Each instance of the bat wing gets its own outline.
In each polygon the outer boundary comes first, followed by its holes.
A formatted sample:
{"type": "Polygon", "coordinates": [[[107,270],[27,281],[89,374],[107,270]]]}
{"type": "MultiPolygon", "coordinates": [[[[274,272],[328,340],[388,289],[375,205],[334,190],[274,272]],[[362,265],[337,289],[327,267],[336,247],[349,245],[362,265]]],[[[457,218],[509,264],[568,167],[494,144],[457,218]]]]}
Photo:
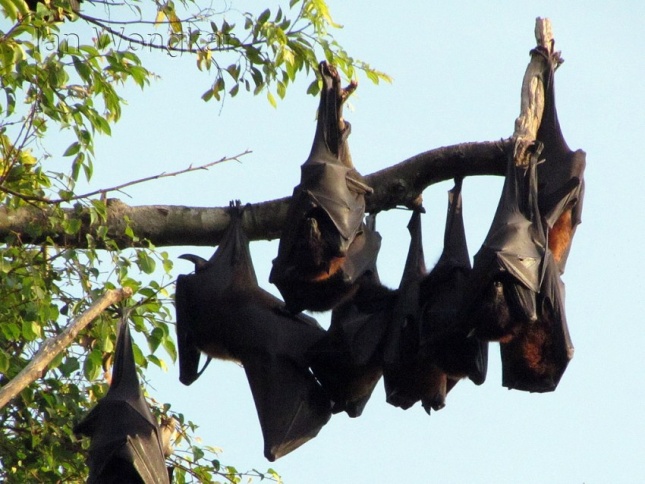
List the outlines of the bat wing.
{"type": "Polygon", "coordinates": [[[422,401],[426,410],[430,407],[436,410],[442,406],[447,392],[459,379],[467,376],[477,384],[483,383],[486,379],[488,343],[469,335],[470,329],[463,326],[460,317],[460,310],[467,288],[467,280],[472,270],[466,240],[462,212],[461,179],[456,179],[454,188],[449,191],[449,199],[444,236],[444,246],[443,251],[436,265],[422,282],[420,297],[423,305],[420,335],[421,339],[421,353],[424,359],[430,360],[445,374],[440,380],[439,390],[436,397],[427,397],[422,401]]]}
{"type": "Polygon", "coordinates": [[[201,353],[197,344],[198,341],[195,336],[192,329],[195,324],[195,316],[193,313],[196,307],[191,298],[193,292],[191,276],[180,275],[177,280],[176,286],[175,299],[177,326],[176,325],[179,363],[179,369],[180,373],[179,378],[183,384],[189,385],[195,381],[199,376],[198,370],[201,353]]]}
{"type": "Polygon", "coordinates": [[[74,429],[77,434],[89,436],[91,440],[88,462],[90,470],[89,482],[112,482],[110,479],[118,479],[113,482],[128,482],[130,477],[135,476],[147,483],[168,483],[168,473],[166,469],[159,428],[142,393],[136,371],[129,330],[127,323],[123,321],[118,338],[111,385],[106,395],[74,429]]]}
{"type": "Polygon", "coordinates": [[[364,196],[372,190],[354,176],[355,170],[349,168],[337,160],[333,163],[327,162],[321,163],[317,160],[309,161],[302,166],[301,189],[305,190],[313,206],[322,208],[333,224],[340,237],[337,241],[339,253],[345,252],[359,231],[365,211],[365,201],[364,196]]]}
{"type": "Polygon", "coordinates": [[[478,337],[485,340],[504,340],[510,338],[520,324],[537,320],[536,295],[539,291],[544,268],[543,261],[546,250],[546,239],[537,203],[537,180],[536,167],[540,149],[533,147],[527,166],[517,163],[510,155],[501,198],[489,232],[481,248],[475,257],[473,270],[469,278],[468,301],[466,305],[466,313],[478,337]]]}
{"type": "Polygon", "coordinates": [[[539,194],[539,206],[541,214],[545,217],[549,231],[549,246],[562,274],[564,271],[572,240],[577,226],[581,221],[582,208],[584,196],[584,172],[586,164],[586,153],[581,150],[572,151],[568,146],[562,133],[556,109],[554,80],[556,68],[561,61],[557,52],[550,54],[539,48],[533,52],[545,56],[547,68],[543,74],[543,82],[545,86],[545,107],[537,138],[544,146],[542,154],[544,159],[538,166],[539,194]]]}
{"type": "Polygon", "coordinates": [[[422,243],[420,210],[414,210],[411,217],[408,227],[411,237],[409,250],[387,334],[387,338],[384,354],[384,382],[387,402],[395,406],[406,409],[421,399],[421,390],[418,385],[423,379],[419,372],[423,371],[418,365],[420,321],[420,283],[425,274],[425,264],[422,243]]]}
{"type": "Polygon", "coordinates": [[[573,355],[573,347],[566,322],[564,300],[564,285],[561,281],[557,264],[549,251],[547,258],[545,274],[538,301],[540,317],[536,322],[522,326],[520,331],[510,342],[500,344],[502,364],[502,379],[504,387],[533,392],[549,392],[555,390],[573,355]]]}
{"type": "Polygon", "coordinates": [[[260,292],[250,298],[255,304],[243,306],[245,297],[240,300],[240,324],[236,325],[235,343],[252,392],[264,440],[264,450],[266,458],[272,461],[290,452],[314,437],[331,417],[331,403],[327,395],[308,367],[307,351],[324,337],[325,332],[314,319],[303,315],[293,316],[280,309],[281,301],[259,288],[260,292]]]}
{"type": "Polygon", "coordinates": [[[306,368],[298,367],[291,361],[266,352],[258,352],[244,358],[243,363],[254,400],[263,434],[265,456],[268,460],[273,461],[295,449],[317,435],[320,430],[330,419],[330,402],[316,381],[306,368]]]}

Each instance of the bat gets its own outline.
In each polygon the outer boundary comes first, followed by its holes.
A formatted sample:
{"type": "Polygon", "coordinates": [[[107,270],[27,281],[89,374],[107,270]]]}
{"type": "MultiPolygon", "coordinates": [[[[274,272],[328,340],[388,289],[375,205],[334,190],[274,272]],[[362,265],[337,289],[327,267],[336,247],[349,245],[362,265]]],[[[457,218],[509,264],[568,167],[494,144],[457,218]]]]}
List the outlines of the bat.
{"type": "Polygon", "coordinates": [[[304,315],[292,315],[285,310],[283,302],[259,287],[251,259],[248,240],[242,228],[243,208],[231,202],[230,213],[231,221],[215,253],[208,261],[192,254],[180,257],[195,263],[195,274],[178,276],[176,291],[177,332],[181,383],[189,385],[199,377],[198,367],[201,351],[210,357],[239,362],[244,368],[254,400],[264,440],[264,453],[267,459],[272,461],[290,452],[315,436],[331,417],[331,401],[309,370],[305,352],[324,336],[325,332],[314,319],[304,315]]]}
{"type": "Polygon", "coordinates": [[[421,401],[427,411],[438,410],[444,406],[446,394],[461,378],[468,377],[477,384],[483,383],[486,377],[488,344],[468,334],[470,330],[462,324],[460,317],[460,309],[464,296],[469,275],[472,270],[466,240],[463,221],[461,189],[463,179],[457,178],[453,189],[448,192],[449,199],[444,236],[444,247],[438,262],[421,283],[420,295],[422,308],[420,335],[420,351],[422,358],[432,363],[432,371],[438,373],[439,384],[434,395],[430,394],[421,401]]]}
{"type": "Polygon", "coordinates": [[[387,340],[384,351],[384,383],[386,395],[386,401],[392,405],[406,410],[420,400],[429,387],[434,386],[434,378],[430,378],[427,366],[419,362],[419,341],[421,309],[420,304],[420,282],[426,275],[421,228],[421,218],[422,206],[414,209],[407,228],[411,237],[409,249],[387,333],[387,340]]]}
{"type": "Polygon", "coordinates": [[[584,171],[586,164],[586,153],[582,150],[571,151],[562,134],[556,110],[554,80],[556,69],[562,61],[559,51],[549,54],[544,48],[538,47],[533,52],[544,57],[548,66],[543,73],[542,79],[545,87],[545,106],[537,137],[543,145],[542,159],[537,168],[538,178],[538,203],[540,212],[545,219],[548,230],[548,245],[558,266],[560,273],[564,272],[572,241],[577,226],[581,221],[584,192],[584,171]]]}
{"type": "Polygon", "coordinates": [[[360,240],[366,237],[363,219],[365,211],[365,195],[373,192],[353,165],[347,141],[352,126],[342,118],[342,105],[358,85],[354,82],[346,88],[341,88],[339,75],[334,66],[322,61],[319,66],[322,84],[316,132],[309,157],[301,167],[301,181],[294,189],[280,241],[277,256],[274,260],[269,280],[278,288],[284,299],[287,310],[295,314],[305,309],[323,311],[331,309],[357,291],[356,280],[370,267],[378,251],[375,240],[360,240]],[[364,250],[351,249],[355,245],[360,245],[364,250]]]}
{"type": "Polygon", "coordinates": [[[537,201],[537,176],[536,167],[541,148],[540,143],[534,143],[527,152],[528,163],[515,159],[514,153],[509,155],[504,183],[500,200],[489,231],[480,249],[475,256],[467,291],[469,300],[464,303],[468,326],[474,327],[474,334],[482,340],[507,342],[512,338],[522,325],[534,323],[538,319],[536,297],[540,290],[543,270],[543,262],[547,249],[546,233],[543,227],[537,201]]]}
{"type": "Polygon", "coordinates": [[[574,233],[581,220],[582,205],[584,194],[584,182],[585,154],[583,150],[571,151],[565,141],[560,128],[555,105],[554,73],[561,60],[558,53],[549,54],[545,49],[537,48],[534,53],[545,57],[547,67],[542,75],[545,88],[545,106],[537,138],[543,146],[541,162],[537,165],[537,186],[539,210],[544,219],[547,232],[548,250],[544,259],[543,278],[537,300],[538,320],[532,324],[522,326],[513,339],[500,345],[502,364],[502,382],[505,387],[534,392],[547,392],[555,390],[574,352],[566,320],[564,301],[564,285],[559,276],[564,271],[574,233]]]}
{"type": "MultiPolygon", "coordinates": [[[[475,260],[474,274],[479,271],[473,281],[493,287],[498,298],[493,301],[483,301],[480,307],[503,308],[497,315],[483,311],[475,312],[476,318],[484,316],[490,319],[481,319],[476,323],[487,325],[474,328],[481,335],[495,333],[505,335],[499,340],[502,360],[502,382],[505,387],[532,392],[554,391],[573,354],[573,346],[569,335],[564,308],[564,286],[560,279],[560,267],[547,242],[547,226],[543,224],[538,205],[537,163],[541,152],[542,143],[536,141],[529,156],[529,164],[526,168],[509,157],[509,168],[498,213],[507,214],[505,219],[496,215],[488,237],[475,260]]],[[[485,298],[490,292],[481,291],[485,298]]]]}
{"type": "MultiPolygon", "coordinates": [[[[328,393],[333,403],[332,413],[345,411],[352,419],[361,415],[375,387],[382,375],[382,346],[386,328],[391,315],[396,292],[387,288],[381,284],[374,260],[371,268],[364,273],[357,281],[359,288],[352,298],[340,304],[332,311],[331,324],[326,336],[312,347],[308,354],[311,361],[311,369],[328,393]]],[[[375,216],[371,215],[367,219],[366,230],[374,231],[375,216]]]]}
{"type": "Polygon", "coordinates": [[[136,371],[129,328],[127,322],[123,321],[120,328],[116,347],[115,360],[110,387],[107,393],[81,422],[74,427],[73,433],[90,437],[91,441],[88,460],[89,474],[88,483],[137,483],[156,484],[169,483],[169,472],[166,467],[160,428],[143,395],[136,371]]]}

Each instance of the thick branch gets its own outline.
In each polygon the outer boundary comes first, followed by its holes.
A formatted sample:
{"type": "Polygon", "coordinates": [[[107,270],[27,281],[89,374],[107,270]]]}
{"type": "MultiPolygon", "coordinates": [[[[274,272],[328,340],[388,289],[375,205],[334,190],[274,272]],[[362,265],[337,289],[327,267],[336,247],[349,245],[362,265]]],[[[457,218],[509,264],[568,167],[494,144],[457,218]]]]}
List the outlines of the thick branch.
{"type": "MultiPolygon", "coordinates": [[[[377,212],[391,209],[397,206],[408,206],[430,185],[459,176],[503,175],[507,152],[512,145],[510,139],[494,142],[466,143],[435,149],[412,157],[400,163],[369,175],[365,177],[368,184],[374,188],[374,193],[367,199],[367,212],[377,212]]],[[[212,246],[217,244],[229,221],[226,207],[207,208],[178,206],[145,206],[131,207],[118,200],[108,200],[108,225],[110,234],[121,248],[136,246],[125,234],[126,220],[130,220],[133,231],[141,239],[147,239],[156,246],[212,246]]],[[[73,237],[65,236],[61,227],[52,226],[47,209],[40,210],[33,207],[24,207],[15,211],[0,206],[0,238],[4,239],[17,234],[23,243],[46,243],[48,237],[58,244],[70,247],[86,248],[87,240],[85,234],[93,232],[87,211],[68,209],[67,216],[82,220],[83,227],[80,234],[73,237]],[[32,235],[34,226],[41,228],[38,235],[32,235]]],[[[253,204],[244,212],[244,229],[251,240],[270,240],[279,237],[286,215],[289,197],[253,204]]]]}
{"type": "Polygon", "coordinates": [[[119,290],[109,290],[87,310],[71,322],[65,330],[58,335],[45,341],[28,365],[13,379],[0,389],[0,408],[2,408],[25,388],[42,375],[45,369],[57,355],[72,343],[80,331],[96,318],[109,306],[131,296],[133,291],[129,288],[124,288],[119,290]]]}

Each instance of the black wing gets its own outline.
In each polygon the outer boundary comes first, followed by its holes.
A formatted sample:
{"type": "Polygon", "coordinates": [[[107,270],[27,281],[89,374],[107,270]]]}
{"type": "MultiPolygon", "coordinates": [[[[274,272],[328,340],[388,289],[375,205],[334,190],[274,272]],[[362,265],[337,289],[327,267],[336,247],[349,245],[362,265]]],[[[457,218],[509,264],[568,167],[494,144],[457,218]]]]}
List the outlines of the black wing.
{"type": "Polygon", "coordinates": [[[242,229],[242,209],[237,205],[231,207],[231,222],[220,245],[211,259],[205,262],[191,256],[185,257],[197,262],[195,274],[183,276],[178,280],[177,304],[178,336],[180,347],[180,375],[187,375],[185,383],[190,384],[197,376],[197,363],[194,355],[197,350],[205,353],[211,357],[239,361],[244,367],[252,392],[264,438],[266,458],[274,460],[296,448],[316,435],[331,416],[331,403],[321,387],[309,370],[305,352],[326,333],[313,319],[305,316],[293,316],[285,311],[281,301],[259,287],[249,251],[249,242],[242,229]],[[186,346],[182,351],[182,340],[186,346]]]}
{"type": "Polygon", "coordinates": [[[74,427],[74,432],[91,438],[88,462],[90,472],[88,483],[134,482],[155,483],[168,483],[169,479],[166,467],[159,427],[142,393],[136,370],[128,324],[124,320],[120,329],[117,344],[111,384],[107,393],[82,421],[74,427]]]}

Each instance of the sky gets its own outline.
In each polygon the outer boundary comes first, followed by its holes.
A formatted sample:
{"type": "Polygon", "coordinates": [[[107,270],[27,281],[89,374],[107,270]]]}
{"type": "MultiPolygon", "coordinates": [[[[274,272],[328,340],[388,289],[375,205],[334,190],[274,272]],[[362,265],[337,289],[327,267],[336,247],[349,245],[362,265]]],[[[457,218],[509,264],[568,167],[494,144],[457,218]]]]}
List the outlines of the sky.
{"type": "MultiPolygon", "coordinates": [[[[331,14],[344,28],[334,35],[352,55],[391,75],[394,83],[375,85],[363,77],[345,115],[352,124],[350,147],[359,172],[370,174],[423,151],[462,142],[495,140],[511,136],[519,109],[522,78],[533,46],[535,17],[550,17],[557,46],[565,61],[556,74],[557,110],[568,146],[587,151],[586,192],[583,214],[565,272],[567,318],[576,353],[554,394],[533,394],[502,388],[497,344],[490,347],[488,379],[481,387],[463,380],[449,393],[445,409],[428,416],[418,404],[406,411],[387,405],[382,383],[377,386],[362,416],[352,420],[344,414],[335,415],[316,438],[272,464],[263,459],[261,432],[243,369],[230,362],[213,362],[203,376],[188,388],[180,384],[176,365],[166,373],[150,369],[151,394],[200,425],[197,433],[206,444],[222,448],[221,461],[241,469],[274,467],[287,483],[378,483],[382,482],[479,483],[634,483],[645,477],[645,391],[642,318],[645,307],[639,272],[645,265],[640,245],[645,233],[642,141],[645,134],[644,107],[645,3],[634,1],[509,2],[380,2],[328,0],[331,14]]],[[[98,140],[93,187],[100,188],[162,172],[169,172],[251,150],[252,154],[209,170],[131,187],[119,197],[131,205],[160,204],[196,206],[226,206],[231,198],[253,203],[290,195],[313,140],[317,99],[304,93],[313,76],[295,83],[275,110],[264,98],[244,95],[221,104],[203,102],[199,97],[209,87],[209,75],[198,71],[192,58],[171,59],[160,55],[148,57],[160,79],[143,91],[133,86],[123,93],[128,103],[111,137],[98,140]]],[[[501,177],[470,177],[464,181],[463,202],[470,256],[478,250],[489,228],[503,182],[501,177]]],[[[397,287],[408,247],[408,211],[395,210],[378,216],[377,224],[383,240],[378,267],[383,283],[397,287]]],[[[447,194],[452,185],[448,181],[424,191],[423,233],[427,267],[432,267],[441,250],[447,194]]],[[[278,241],[252,243],[255,268],[262,287],[278,294],[267,280],[278,241]]],[[[172,257],[189,251],[209,258],[210,247],[167,248],[172,257]]],[[[177,259],[173,275],[191,272],[191,264],[177,259]]],[[[328,325],[327,314],[317,318],[328,325]]]]}

